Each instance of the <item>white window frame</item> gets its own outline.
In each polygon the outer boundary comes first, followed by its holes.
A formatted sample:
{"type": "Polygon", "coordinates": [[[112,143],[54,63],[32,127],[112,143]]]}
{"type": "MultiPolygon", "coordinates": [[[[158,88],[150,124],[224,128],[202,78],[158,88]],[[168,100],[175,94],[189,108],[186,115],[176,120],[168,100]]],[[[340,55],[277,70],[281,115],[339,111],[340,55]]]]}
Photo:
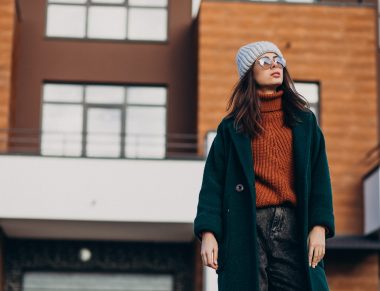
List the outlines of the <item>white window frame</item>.
{"type": "Polygon", "coordinates": [[[310,82],[294,81],[297,92],[304,96],[309,103],[312,111],[314,112],[317,118],[318,123],[320,119],[320,87],[319,83],[315,82],[310,82]]]}
{"type": "Polygon", "coordinates": [[[168,42],[168,32],[169,1],[172,0],[150,1],[146,1],[146,4],[138,5],[134,4],[130,5],[128,0],[126,0],[121,3],[113,3],[107,4],[106,1],[89,0],[47,0],[46,9],[45,37],[50,38],[76,39],[97,40],[119,41],[164,42],[168,42]],[[92,36],[88,34],[90,30],[89,24],[90,10],[95,7],[114,8],[123,8],[126,13],[125,22],[125,27],[119,27],[123,30],[119,34],[115,34],[108,36],[102,32],[103,35],[96,36],[96,34],[92,36]],[[58,17],[50,17],[50,8],[55,6],[61,6],[81,8],[85,10],[83,22],[79,29],[81,30],[76,33],[74,29],[72,34],[66,34],[62,31],[55,34],[52,28],[53,22],[50,24],[49,20],[53,21],[58,17]],[[146,37],[143,35],[134,33],[132,38],[129,32],[131,16],[134,10],[142,10],[144,9],[149,10],[152,12],[156,11],[157,12],[161,11],[163,19],[161,19],[162,27],[155,25],[145,28],[149,29],[153,29],[153,31],[147,30],[146,33],[151,36],[146,37]],[[157,5],[153,5],[156,1],[157,5]]]}
{"type": "MultiPolygon", "coordinates": [[[[163,86],[142,85],[134,86],[112,85],[63,83],[47,82],[43,84],[43,95],[41,99],[41,122],[40,151],[41,155],[48,156],[62,156],[89,157],[86,150],[88,143],[86,134],[87,122],[87,111],[95,107],[106,109],[121,109],[121,133],[120,154],[116,156],[111,154],[108,156],[103,156],[91,155],[91,157],[124,158],[145,158],[162,159],[166,157],[167,127],[167,87],[163,86]],[[80,153],[73,153],[68,141],[66,151],[63,146],[61,151],[48,150],[49,142],[49,137],[57,136],[61,132],[53,132],[49,133],[45,128],[47,123],[44,119],[44,107],[52,104],[65,106],[72,104],[81,106],[82,112],[82,127],[77,129],[74,134],[78,134],[82,135],[80,153]],[[127,132],[127,127],[126,123],[127,119],[126,113],[129,108],[136,106],[150,108],[159,108],[159,110],[164,110],[162,124],[160,133],[146,133],[145,139],[151,139],[159,140],[159,147],[149,151],[144,151],[138,148],[138,144],[133,147],[137,149],[137,154],[128,154],[127,143],[128,136],[134,133],[127,132]],[[95,102],[89,102],[86,93],[92,91],[87,88],[95,88],[96,86],[107,87],[118,89],[123,89],[123,101],[118,98],[110,98],[111,102],[104,102],[97,96],[91,99],[95,102]],[[67,102],[61,99],[48,98],[46,91],[52,85],[77,87],[81,88],[80,94],[82,94],[81,98],[75,98],[75,92],[64,97],[69,101],[67,102]],[[130,99],[132,103],[128,103],[129,89],[133,89],[134,97],[130,99]],[[154,99],[155,95],[148,95],[151,89],[159,90],[156,92],[157,96],[156,100],[154,99]],[[141,89],[141,97],[139,102],[138,94],[141,89]]],[[[147,148],[147,144],[141,143],[141,149],[147,148]]],[[[65,134],[68,139],[70,132],[63,132],[60,134],[65,134]]],[[[59,148],[60,145],[53,145],[51,147],[59,148]]]]}

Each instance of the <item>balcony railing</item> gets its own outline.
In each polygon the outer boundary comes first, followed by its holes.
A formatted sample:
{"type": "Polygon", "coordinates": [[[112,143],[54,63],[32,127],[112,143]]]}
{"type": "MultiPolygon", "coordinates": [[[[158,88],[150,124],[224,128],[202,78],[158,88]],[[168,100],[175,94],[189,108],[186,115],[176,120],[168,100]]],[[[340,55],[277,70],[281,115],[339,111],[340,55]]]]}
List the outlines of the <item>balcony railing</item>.
{"type": "Polygon", "coordinates": [[[99,131],[95,132],[61,132],[32,129],[3,129],[0,129],[0,154],[16,154],[67,157],[87,157],[110,158],[135,158],[164,159],[169,158],[192,159],[203,159],[206,152],[206,138],[201,138],[198,142],[198,135],[191,133],[144,134],[128,133],[103,132],[99,131]]]}

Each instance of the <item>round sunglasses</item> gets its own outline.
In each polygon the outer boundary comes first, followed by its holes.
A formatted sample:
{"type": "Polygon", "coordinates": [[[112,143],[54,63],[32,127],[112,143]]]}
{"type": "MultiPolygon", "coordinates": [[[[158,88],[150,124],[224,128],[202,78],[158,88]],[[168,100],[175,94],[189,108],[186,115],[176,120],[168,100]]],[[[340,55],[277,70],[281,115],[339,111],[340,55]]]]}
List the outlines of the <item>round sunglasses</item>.
{"type": "Polygon", "coordinates": [[[279,56],[275,56],[273,60],[268,57],[269,56],[265,56],[261,58],[257,60],[257,61],[264,70],[269,69],[272,65],[273,61],[279,68],[284,68],[286,65],[286,61],[283,57],[279,56]]]}

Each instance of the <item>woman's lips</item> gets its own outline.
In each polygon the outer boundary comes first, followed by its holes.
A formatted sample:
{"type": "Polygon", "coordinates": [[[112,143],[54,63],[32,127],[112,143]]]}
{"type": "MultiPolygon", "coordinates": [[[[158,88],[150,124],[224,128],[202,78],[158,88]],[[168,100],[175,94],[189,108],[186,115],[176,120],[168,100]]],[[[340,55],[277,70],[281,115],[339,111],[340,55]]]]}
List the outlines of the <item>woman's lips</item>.
{"type": "Polygon", "coordinates": [[[271,76],[276,78],[280,77],[280,74],[278,73],[274,73],[272,74],[271,75],[271,76]]]}

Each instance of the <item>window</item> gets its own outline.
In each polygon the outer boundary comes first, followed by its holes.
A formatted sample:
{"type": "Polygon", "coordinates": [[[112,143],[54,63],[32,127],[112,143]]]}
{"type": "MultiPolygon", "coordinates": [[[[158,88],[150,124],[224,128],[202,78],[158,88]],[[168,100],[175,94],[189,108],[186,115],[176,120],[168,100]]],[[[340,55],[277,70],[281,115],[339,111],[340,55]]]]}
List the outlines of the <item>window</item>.
{"type": "Polygon", "coordinates": [[[137,291],[143,291],[147,290],[158,291],[170,291],[174,290],[174,280],[172,275],[168,274],[140,274],[106,273],[100,273],[94,272],[90,273],[80,272],[39,272],[28,271],[24,273],[23,278],[22,291],[33,291],[37,290],[52,291],[60,290],[61,291],[80,291],[87,290],[110,291],[114,290],[137,291]]]}
{"type": "Polygon", "coordinates": [[[204,156],[207,157],[211,148],[212,143],[214,140],[217,134],[216,130],[211,130],[207,132],[206,135],[204,143],[205,143],[204,152],[204,156]]]}
{"type": "Polygon", "coordinates": [[[131,40],[167,41],[167,22],[168,13],[167,8],[168,0],[48,0],[46,28],[46,36],[51,37],[79,38],[96,39],[131,40]]]}
{"type": "Polygon", "coordinates": [[[97,85],[85,84],[68,84],[46,83],[43,88],[41,155],[101,157],[125,157],[164,158],[166,142],[166,104],[167,92],[165,87],[97,85]]]}
{"type": "Polygon", "coordinates": [[[314,113],[316,115],[318,122],[319,120],[319,84],[315,83],[297,82],[295,82],[295,86],[297,91],[303,96],[304,96],[309,103],[311,108],[310,108],[314,113]]]}

